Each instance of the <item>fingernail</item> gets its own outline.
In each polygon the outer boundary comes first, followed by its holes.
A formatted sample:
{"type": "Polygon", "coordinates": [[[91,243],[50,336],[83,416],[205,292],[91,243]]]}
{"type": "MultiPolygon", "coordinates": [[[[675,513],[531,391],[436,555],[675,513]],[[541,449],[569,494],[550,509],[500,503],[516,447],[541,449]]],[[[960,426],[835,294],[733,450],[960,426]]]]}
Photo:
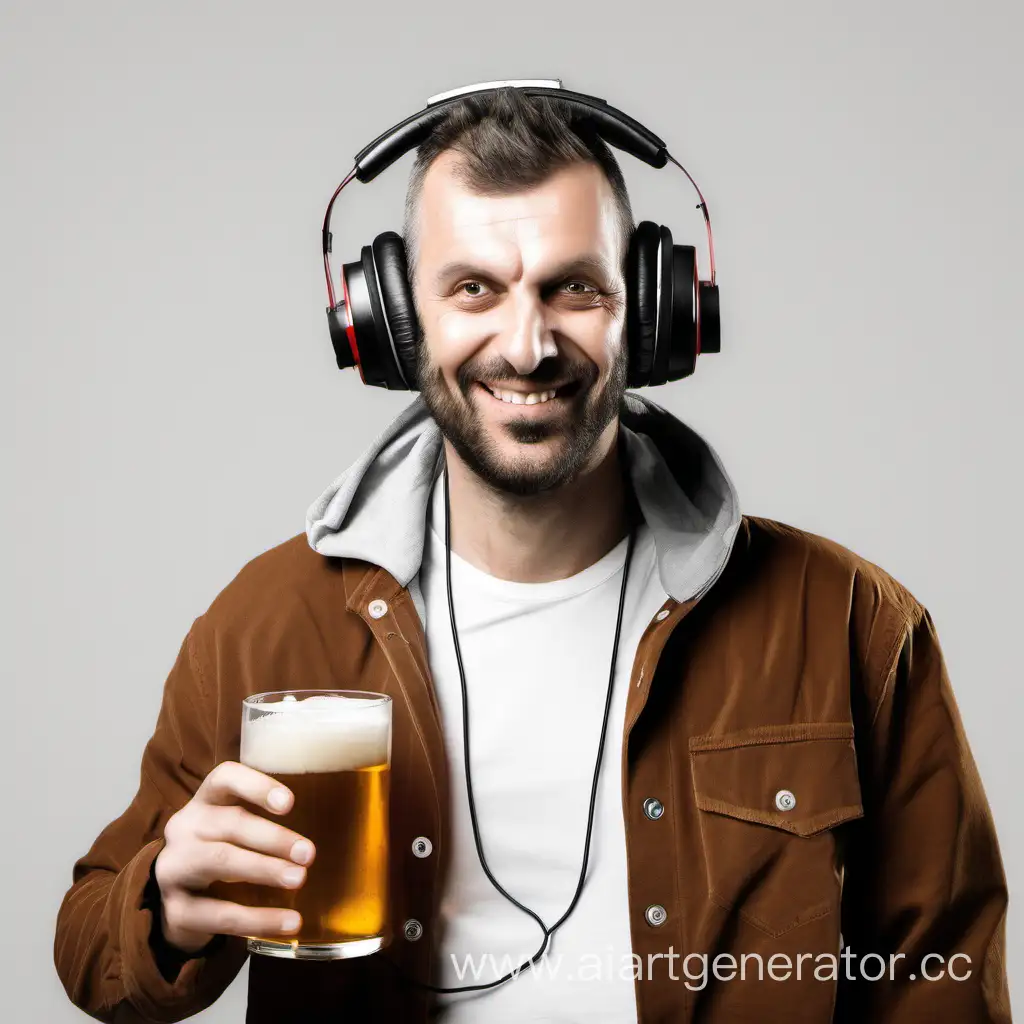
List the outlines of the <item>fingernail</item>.
{"type": "Polygon", "coordinates": [[[294,886],[303,880],[305,873],[304,868],[291,868],[283,871],[281,876],[285,885],[294,886]]]}
{"type": "Polygon", "coordinates": [[[289,797],[288,791],[282,788],[278,788],[271,791],[267,798],[268,805],[275,810],[282,810],[288,805],[289,797]]]}
{"type": "Polygon", "coordinates": [[[304,840],[300,840],[295,842],[291,850],[290,855],[291,859],[297,863],[302,864],[308,863],[312,856],[313,851],[310,843],[304,840]]]}
{"type": "Polygon", "coordinates": [[[298,929],[300,925],[300,916],[296,913],[286,913],[282,920],[282,929],[285,931],[294,931],[298,929]]]}

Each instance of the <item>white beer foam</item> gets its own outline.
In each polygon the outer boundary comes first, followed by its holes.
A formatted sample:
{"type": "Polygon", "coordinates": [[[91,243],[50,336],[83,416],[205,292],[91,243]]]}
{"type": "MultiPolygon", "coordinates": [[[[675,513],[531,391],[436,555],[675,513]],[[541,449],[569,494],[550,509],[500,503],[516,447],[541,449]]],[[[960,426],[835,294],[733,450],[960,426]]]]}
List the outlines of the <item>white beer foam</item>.
{"type": "Polygon", "coordinates": [[[260,709],[276,712],[246,722],[242,731],[240,762],[265,773],[284,774],[318,773],[353,770],[389,762],[390,732],[390,702],[376,703],[373,699],[318,695],[301,700],[268,702],[257,705],[260,709]]]}

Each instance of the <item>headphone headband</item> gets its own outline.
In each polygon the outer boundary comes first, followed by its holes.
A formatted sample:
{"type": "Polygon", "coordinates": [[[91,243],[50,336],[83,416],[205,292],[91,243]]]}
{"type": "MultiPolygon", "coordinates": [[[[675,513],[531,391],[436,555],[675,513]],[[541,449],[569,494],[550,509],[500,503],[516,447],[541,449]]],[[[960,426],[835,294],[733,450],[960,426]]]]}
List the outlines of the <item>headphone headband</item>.
{"type": "Polygon", "coordinates": [[[449,108],[469,95],[486,96],[497,92],[499,88],[512,86],[527,95],[549,97],[562,101],[576,113],[592,121],[599,135],[606,143],[632,155],[656,169],[664,168],[669,158],[664,141],[639,122],[600,98],[564,89],[559,86],[519,85],[513,81],[493,87],[494,83],[486,83],[485,87],[472,86],[445,94],[443,98],[391,127],[358,152],[355,158],[355,176],[361,183],[369,182],[406,153],[420,145],[445,117],[449,108]]]}

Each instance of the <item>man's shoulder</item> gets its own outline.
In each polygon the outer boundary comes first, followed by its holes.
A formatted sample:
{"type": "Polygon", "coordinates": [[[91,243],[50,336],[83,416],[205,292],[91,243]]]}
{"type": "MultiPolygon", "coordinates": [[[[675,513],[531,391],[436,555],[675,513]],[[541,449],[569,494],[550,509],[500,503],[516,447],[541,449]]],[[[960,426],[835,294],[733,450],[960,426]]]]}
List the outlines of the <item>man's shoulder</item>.
{"type": "Polygon", "coordinates": [[[816,598],[842,601],[847,594],[851,613],[859,606],[862,613],[873,609],[896,621],[911,622],[922,614],[925,608],[907,586],[879,565],[860,553],[833,539],[775,519],[744,514],[741,531],[745,538],[747,552],[771,574],[776,574],[784,586],[796,583],[817,588],[816,598]]]}
{"type": "Polygon", "coordinates": [[[303,532],[250,559],[217,595],[201,619],[206,629],[221,633],[241,630],[250,633],[297,617],[317,619],[324,615],[343,616],[346,612],[347,599],[367,574],[375,571],[378,567],[357,559],[324,556],[311,548],[303,532]]]}

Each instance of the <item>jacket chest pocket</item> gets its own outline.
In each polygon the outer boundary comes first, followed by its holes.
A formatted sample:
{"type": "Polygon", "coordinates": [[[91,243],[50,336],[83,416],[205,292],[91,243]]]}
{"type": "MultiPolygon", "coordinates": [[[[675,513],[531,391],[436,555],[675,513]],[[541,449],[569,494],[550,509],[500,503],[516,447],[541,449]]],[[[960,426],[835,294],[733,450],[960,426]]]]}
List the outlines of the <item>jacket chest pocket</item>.
{"type": "Polygon", "coordinates": [[[725,735],[693,737],[689,744],[695,796],[698,809],[710,898],[725,910],[735,912],[751,924],[773,937],[837,909],[841,893],[842,865],[833,828],[863,815],[851,723],[809,723],[759,727],[725,735]]]}

